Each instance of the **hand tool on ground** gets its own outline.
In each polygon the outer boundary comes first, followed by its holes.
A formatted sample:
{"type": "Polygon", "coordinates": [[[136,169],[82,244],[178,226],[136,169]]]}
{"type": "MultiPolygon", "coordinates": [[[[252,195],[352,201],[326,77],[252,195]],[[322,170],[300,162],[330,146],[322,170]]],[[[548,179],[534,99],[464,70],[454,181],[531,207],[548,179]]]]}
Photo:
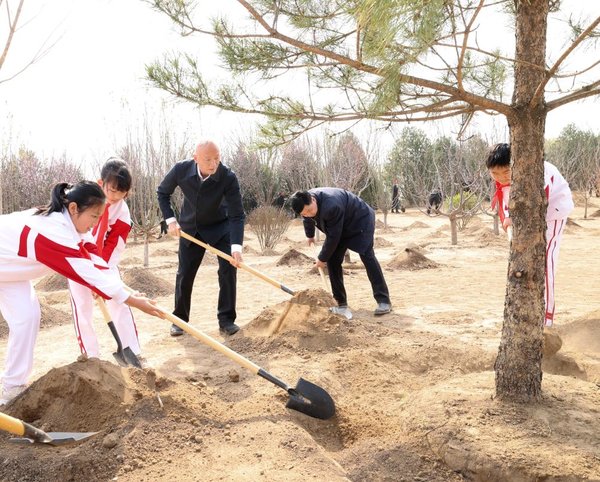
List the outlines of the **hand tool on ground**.
{"type": "MultiPolygon", "coordinates": [[[[238,267],[260,278],[270,284],[293,296],[296,293],[291,289],[257,270],[241,262],[238,267]]],[[[229,261],[233,261],[233,257],[192,236],[189,235],[183,231],[180,231],[180,236],[204,248],[208,251],[220,257],[229,261]]]]}
{"type": "Polygon", "coordinates": [[[201,342],[219,352],[244,368],[285,390],[289,396],[286,407],[319,419],[330,419],[335,413],[335,404],[330,395],[322,388],[300,377],[295,387],[291,387],[284,382],[244,357],[161,307],[156,305],[164,314],[165,318],[201,342]]]}
{"type": "Polygon", "coordinates": [[[6,414],[0,412],[0,429],[19,436],[19,438],[12,438],[8,441],[15,443],[44,443],[54,445],[58,445],[81,441],[90,437],[99,432],[45,432],[27,423],[6,414]]]}
{"type": "Polygon", "coordinates": [[[119,335],[109,313],[105,302],[103,298],[97,297],[96,301],[111,332],[117,343],[117,351],[113,353],[113,356],[120,366],[132,366],[138,368],[142,368],[142,365],[137,356],[133,352],[130,347],[123,348],[119,335]]]}

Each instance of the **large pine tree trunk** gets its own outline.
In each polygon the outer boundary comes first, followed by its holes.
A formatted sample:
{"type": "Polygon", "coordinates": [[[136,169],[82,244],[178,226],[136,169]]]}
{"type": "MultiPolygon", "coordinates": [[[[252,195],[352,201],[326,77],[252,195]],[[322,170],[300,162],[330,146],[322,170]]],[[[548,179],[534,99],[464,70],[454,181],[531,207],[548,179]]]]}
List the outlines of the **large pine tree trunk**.
{"type": "Polygon", "coordinates": [[[544,76],[548,5],[548,0],[516,0],[516,51],[515,88],[513,96],[513,114],[508,119],[511,136],[511,150],[513,166],[509,209],[513,223],[514,235],[510,253],[502,335],[498,356],[495,363],[496,379],[496,393],[499,399],[524,402],[539,400],[541,393],[542,330],[545,310],[544,303],[546,242],[545,237],[545,216],[547,203],[544,191],[543,158],[544,134],[546,114],[543,96],[538,103],[531,104],[534,93],[544,76]],[[544,31],[544,35],[533,34],[544,31]]]}

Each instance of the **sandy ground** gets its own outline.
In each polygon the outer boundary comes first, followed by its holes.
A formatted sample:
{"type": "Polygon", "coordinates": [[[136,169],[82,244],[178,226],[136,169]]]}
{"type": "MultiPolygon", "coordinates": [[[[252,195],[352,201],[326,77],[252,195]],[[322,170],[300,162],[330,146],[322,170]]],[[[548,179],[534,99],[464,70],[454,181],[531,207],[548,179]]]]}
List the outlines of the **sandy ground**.
{"type": "MultiPolygon", "coordinates": [[[[9,444],[8,435],[0,434],[0,481],[59,481],[326,480],[453,481],[457,480],[524,481],[600,480],[600,257],[599,253],[600,217],[583,218],[583,208],[577,207],[563,239],[557,279],[557,328],[564,342],[561,351],[544,361],[543,402],[526,407],[494,401],[494,363],[501,329],[508,250],[506,235],[493,236],[491,217],[477,217],[459,235],[459,246],[451,246],[447,218],[428,217],[416,210],[388,216],[389,228],[376,231],[376,250],[391,290],[394,312],[378,319],[372,315],[375,304],[361,263],[346,266],[346,285],[354,318],[349,320],[327,313],[328,296],[317,273],[311,272],[302,227],[296,220],[272,256],[259,256],[255,235],[247,229],[245,262],[300,293],[293,297],[242,270],[238,277],[238,322],[244,329],[232,338],[224,339],[218,334],[216,316],[217,282],[215,258],[209,253],[199,273],[194,294],[192,324],[292,386],[302,377],[325,389],[335,399],[337,415],[325,422],[285,408],[287,393],[187,335],[171,339],[167,322],[136,313],[143,354],[154,369],[143,371],[116,367],[110,354],[116,347],[98,312],[96,328],[103,348],[103,361],[76,362],[79,352],[69,317],[68,292],[45,278],[37,288],[46,313],[35,353],[34,384],[5,410],[47,431],[100,431],[82,444],[58,447],[9,444]]],[[[171,239],[152,242],[150,269],[140,270],[144,247],[131,244],[122,267],[131,286],[153,292],[163,307],[171,309],[177,244],[171,239]]],[[[0,331],[0,358],[5,359],[6,330],[0,331]]]]}

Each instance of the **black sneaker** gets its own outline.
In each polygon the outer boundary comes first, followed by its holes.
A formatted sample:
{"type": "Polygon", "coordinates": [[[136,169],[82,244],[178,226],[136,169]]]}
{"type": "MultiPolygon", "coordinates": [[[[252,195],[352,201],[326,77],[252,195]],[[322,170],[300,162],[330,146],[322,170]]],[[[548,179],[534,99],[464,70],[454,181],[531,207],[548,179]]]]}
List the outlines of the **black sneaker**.
{"type": "Polygon", "coordinates": [[[173,338],[174,337],[180,336],[184,334],[184,330],[174,324],[173,323],[170,329],[170,334],[173,338]]]}
{"type": "Polygon", "coordinates": [[[222,335],[231,336],[237,333],[240,329],[240,327],[233,323],[225,326],[220,326],[219,331],[222,335]]]}

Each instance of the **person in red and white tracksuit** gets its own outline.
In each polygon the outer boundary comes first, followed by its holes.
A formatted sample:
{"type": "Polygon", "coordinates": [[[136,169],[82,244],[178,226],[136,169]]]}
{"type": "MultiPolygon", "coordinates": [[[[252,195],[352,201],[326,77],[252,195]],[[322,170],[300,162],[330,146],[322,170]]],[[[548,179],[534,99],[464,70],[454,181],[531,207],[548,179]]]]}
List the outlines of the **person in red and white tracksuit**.
{"type": "MultiPolygon", "coordinates": [[[[106,196],[107,202],[105,209],[97,224],[93,228],[91,233],[97,248],[97,253],[109,265],[108,273],[120,280],[118,265],[126,245],[126,241],[131,228],[131,219],[129,209],[125,201],[132,184],[132,178],[127,164],[122,160],[115,158],[110,158],[101,169],[101,178],[98,182],[106,196]]],[[[90,289],[74,281],[69,281],[75,329],[80,349],[83,354],[89,357],[99,357],[100,353],[99,345],[93,325],[94,298],[90,289]]],[[[109,300],[106,305],[124,347],[128,347],[137,355],[141,354],[137,331],[132,312],[128,306],[115,300],[109,300]]]]}
{"type": "MultiPolygon", "coordinates": [[[[554,289],[555,277],[562,234],[566,225],[568,215],[572,212],[574,205],[571,191],[567,182],[556,167],[548,162],[544,162],[544,172],[545,190],[548,201],[546,216],[547,227],[546,234],[547,245],[546,258],[546,269],[545,302],[546,310],[544,323],[545,327],[551,327],[554,321],[555,307],[554,289]]],[[[487,167],[496,184],[496,192],[492,202],[492,207],[498,206],[498,213],[505,231],[512,223],[508,209],[510,190],[511,175],[510,158],[510,148],[508,144],[502,143],[495,146],[490,153],[486,162],[487,167]]]]}
{"type": "Polygon", "coordinates": [[[106,273],[108,267],[104,260],[94,254],[95,246],[86,234],[98,221],[104,211],[106,199],[101,187],[95,182],[83,181],[73,186],[66,183],[57,184],[53,189],[51,203],[45,207],[0,216],[0,310],[9,327],[8,345],[0,395],[0,405],[4,404],[24,390],[33,366],[33,352],[40,321],[40,307],[32,285],[32,281],[54,271],[89,288],[101,297],[132,306],[154,316],[162,317],[162,312],[146,297],[128,293],[120,280],[106,273]]]}

